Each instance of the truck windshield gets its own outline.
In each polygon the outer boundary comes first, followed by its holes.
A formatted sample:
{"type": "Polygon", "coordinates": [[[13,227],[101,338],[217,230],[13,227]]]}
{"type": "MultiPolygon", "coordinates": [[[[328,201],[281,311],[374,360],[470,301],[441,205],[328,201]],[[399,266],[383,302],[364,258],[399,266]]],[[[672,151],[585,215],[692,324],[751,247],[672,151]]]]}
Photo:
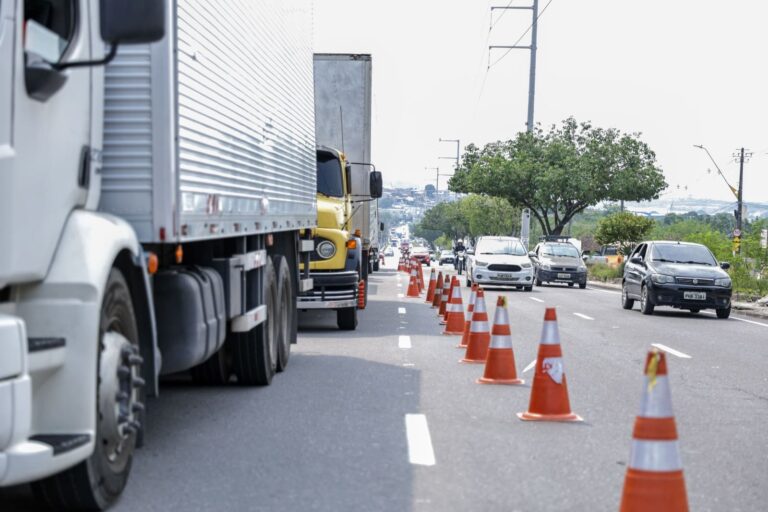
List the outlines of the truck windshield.
{"type": "Polygon", "coordinates": [[[344,195],[342,175],[342,171],[339,159],[332,154],[328,153],[318,153],[317,158],[317,192],[332,197],[343,197],[344,195]]]}
{"type": "Polygon", "coordinates": [[[652,260],[656,261],[707,265],[716,266],[717,262],[706,247],[699,245],[675,244],[654,244],[651,256],[652,260]]]}
{"type": "Polygon", "coordinates": [[[477,252],[478,255],[509,255],[522,256],[527,254],[525,249],[521,243],[517,240],[495,240],[490,239],[486,240],[483,240],[478,243],[477,252]]]}

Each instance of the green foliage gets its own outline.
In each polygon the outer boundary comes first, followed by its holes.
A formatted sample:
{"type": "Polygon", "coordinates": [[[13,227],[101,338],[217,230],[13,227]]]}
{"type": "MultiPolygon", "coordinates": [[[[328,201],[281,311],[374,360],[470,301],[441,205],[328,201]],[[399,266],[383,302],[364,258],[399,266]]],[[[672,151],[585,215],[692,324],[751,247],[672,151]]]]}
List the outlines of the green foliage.
{"type": "Polygon", "coordinates": [[[592,265],[588,266],[588,275],[591,280],[603,281],[603,282],[621,278],[623,274],[623,266],[613,267],[603,263],[597,263],[592,265]]]}
{"type": "Polygon", "coordinates": [[[630,252],[632,247],[644,239],[654,226],[655,222],[651,219],[646,217],[640,216],[630,212],[619,212],[603,218],[598,222],[595,234],[595,241],[602,245],[606,245],[617,244],[621,253],[626,255],[630,252]]]}
{"type": "Polygon", "coordinates": [[[552,126],[546,134],[539,126],[532,132],[519,133],[515,140],[491,143],[480,149],[472,144],[466,147],[461,166],[449,183],[451,190],[468,193],[472,192],[505,198],[513,206],[530,208],[545,234],[561,234],[564,228],[575,215],[588,207],[604,201],[634,201],[655,199],[667,186],[661,170],[655,166],[655,153],[635,134],[622,134],[619,130],[595,128],[587,123],[578,124],[572,117],[564,121],[561,127],[552,126]]]}
{"type": "Polygon", "coordinates": [[[435,240],[439,235],[444,234],[452,240],[469,236],[473,238],[484,235],[510,235],[519,230],[520,211],[512,206],[503,198],[484,196],[472,194],[458,201],[439,203],[425,213],[424,217],[414,230],[415,234],[431,241],[435,240]]]}
{"type": "Polygon", "coordinates": [[[419,225],[418,230],[429,230],[444,234],[453,239],[466,237],[469,233],[469,221],[459,202],[441,202],[426,212],[419,225]]]}

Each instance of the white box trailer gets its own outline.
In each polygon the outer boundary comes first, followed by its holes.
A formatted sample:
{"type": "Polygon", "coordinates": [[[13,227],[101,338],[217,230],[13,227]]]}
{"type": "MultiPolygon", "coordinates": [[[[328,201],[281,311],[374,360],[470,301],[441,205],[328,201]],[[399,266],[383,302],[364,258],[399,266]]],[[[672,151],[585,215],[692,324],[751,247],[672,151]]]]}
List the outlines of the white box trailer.
{"type": "Polygon", "coordinates": [[[377,200],[370,201],[369,176],[372,160],[371,151],[372,87],[372,57],[368,54],[340,54],[316,53],[314,58],[315,108],[315,127],[317,144],[341,150],[352,164],[352,188],[353,200],[358,200],[354,206],[351,231],[360,230],[364,246],[364,256],[369,261],[368,270],[378,269],[378,259],[380,230],[377,200]]]}
{"type": "Polygon", "coordinates": [[[0,487],[28,482],[55,510],[107,508],[118,497],[128,479],[134,448],[141,443],[145,421],[144,398],[157,392],[159,375],[188,370],[198,383],[264,385],[286,367],[297,325],[296,296],[312,284],[299,270],[301,259],[308,266],[317,214],[310,0],[65,0],[1,0],[0,9],[0,399],[0,487]]]}

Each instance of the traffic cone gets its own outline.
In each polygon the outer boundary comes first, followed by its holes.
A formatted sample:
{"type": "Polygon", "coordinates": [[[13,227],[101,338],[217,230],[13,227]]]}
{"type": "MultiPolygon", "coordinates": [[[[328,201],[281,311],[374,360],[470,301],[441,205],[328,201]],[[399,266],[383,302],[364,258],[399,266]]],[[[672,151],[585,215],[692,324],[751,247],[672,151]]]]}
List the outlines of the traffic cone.
{"type": "Polygon", "coordinates": [[[432,304],[432,308],[439,308],[442,301],[443,279],[442,271],[439,270],[437,280],[435,287],[432,304]]]}
{"type": "Polygon", "coordinates": [[[542,335],[537,358],[528,411],[516,414],[521,420],[532,421],[559,421],[563,422],[576,421],[582,421],[582,418],[572,412],[570,408],[566,378],[563,366],[558,327],[555,308],[547,308],[545,314],[542,335]]]}
{"type": "Polygon", "coordinates": [[[497,301],[494,322],[491,332],[491,341],[487,356],[484,374],[477,382],[483,384],[523,384],[524,380],[518,378],[516,373],[515,362],[510,329],[506,297],[500,296],[497,301]]]}
{"type": "Polygon", "coordinates": [[[468,344],[469,335],[472,315],[474,308],[478,286],[476,283],[473,283],[471,289],[470,297],[468,303],[467,313],[465,318],[465,322],[464,329],[460,343],[455,348],[466,348],[468,344]]]}
{"type": "Polygon", "coordinates": [[[442,293],[441,294],[441,300],[438,311],[438,316],[441,321],[445,314],[445,310],[450,297],[450,279],[448,275],[446,275],[444,280],[442,293]]]}
{"type": "Polygon", "coordinates": [[[453,290],[457,284],[457,280],[456,276],[453,276],[450,281],[448,292],[447,296],[444,296],[444,300],[446,308],[441,319],[439,323],[446,326],[448,318],[448,305],[450,304],[450,300],[453,295],[453,290]]]}
{"type": "Polygon", "coordinates": [[[459,362],[468,363],[485,363],[490,342],[490,336],[487,311],[484,298],[484,290],[478,286],[473,312],[465,355],[465,357],[459,362]]]}
{"type": "Polygon", "coordinates": [[[458,281],[458,278],[454,276],[452,280],[456,281],[452,288],[452,292],[450,301],[446,309],[446,326],[443,332],[444,335],[461,335],[463,331],[465,314],[464,313],[461,291],[461,287],[458,281]]]}
{"type": "Polygon", "coordinates": [[[436,275],[434,267],[430,272],[430,276],[425,303],[432,303],[434,300],[435,291],[436,287],[436,275]]]}
{"type": "Polygon", "coordinates": [[[415,267],[411,266],[410,277],[409,284],[407,292],[407,297],[419,297],[420,295],[417,282],[417,273],[415,267]]]}
{"type": "Polygon", "coordinates": [[[420,293],[424,290],[425,286],[423,274],[423,269],[422,265],[418,260],[414,259],[414,264],[417,270],[417,283],[419,287],[419,291],[420,293]]]}
{"type": "Polygon", "coordinates": [[[640,410],[635,422],[630,458],[624,484],[620,512],[652,511],[657,512],[675,512],[688,511],[687,497],[681,459],[678,448],[678,439],[675,420],[672,408],[665,355],[654,349],[647,356],[643,391],[640,410]]]}

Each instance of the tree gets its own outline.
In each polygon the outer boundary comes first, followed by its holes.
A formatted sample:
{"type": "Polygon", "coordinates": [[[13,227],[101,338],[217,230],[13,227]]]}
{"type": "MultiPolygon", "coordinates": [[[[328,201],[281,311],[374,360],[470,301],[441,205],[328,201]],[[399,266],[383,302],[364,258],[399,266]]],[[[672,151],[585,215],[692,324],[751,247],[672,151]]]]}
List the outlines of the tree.
{"type": "Polygon", "coordinates": [[[460,207],[468,221],[469,235],[473,238],[485,235],[512,235],[519,230],[520,222],[520,210],[511,206],[507,200],[503,198],[472,194],[460,200],[460,207]]]}
{"type": "Polygon", "coordinates": [[[459,202],[442,202],[427,210],[419,225],[419,230],[431,230],[443,233],[453,239],[462,238],[469,234],[469,222],[459,202]]]}
{"type": "Polygon", "coordinates": [[[643,216],[639,216],[629,212],[619,212],[601,219],[598,223],[595,235],[595,240],[600,244],[604,245],[615,244],[619,245],[619,249],[622,254],[628,254],[633,246],[644,239],[654,226],[655,222],[651,219],[643,216]]]}
{"type": "Polygon", "coordinates": [[[596,128],[587,123],[580,124],[570,117],[560,127],[552,126],[546,134],[539,126],[532,132],[522,132],[513,140],[491,143],[480,149],[473,144],[466,146],[460,167],[448,183],[454,192],[475,193],[504,198],[514,207],[529,208],[545,234],[560,234],[573,216],[590,206],[607,201],[636,201],[656,199],[667,186],[662,170],[655,166],[655,155],[648,145],[639,139],[639,134],[623,134],[619,130],[596,128]]]}

